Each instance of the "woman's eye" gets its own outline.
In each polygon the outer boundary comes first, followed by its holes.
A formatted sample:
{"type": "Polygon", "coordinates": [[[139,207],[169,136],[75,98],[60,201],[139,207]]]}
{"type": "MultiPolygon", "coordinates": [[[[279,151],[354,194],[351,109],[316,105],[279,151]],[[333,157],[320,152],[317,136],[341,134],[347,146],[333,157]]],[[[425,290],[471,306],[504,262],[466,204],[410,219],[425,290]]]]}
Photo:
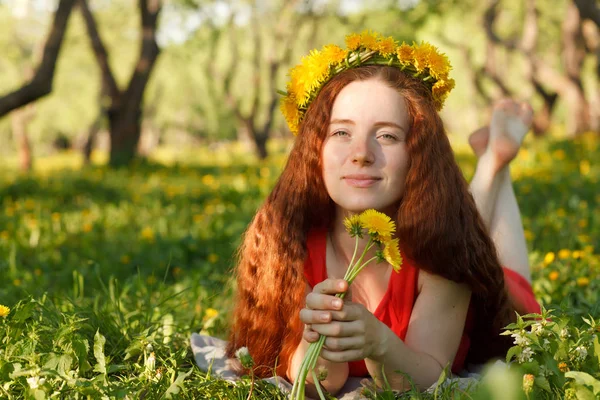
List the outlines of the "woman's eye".
{"type": "Polygon", "coordinates": [[[331,135],[336,136],[347,136],[348,134],[348,132],[341,130],[340,131],[336,131],[331,135]]]}
{"type": "Polygon", "coordinates": [[[394,135],[386,133],[382,134],[378,137],[388,140],[397,140],[397,137],[394,135]]]}

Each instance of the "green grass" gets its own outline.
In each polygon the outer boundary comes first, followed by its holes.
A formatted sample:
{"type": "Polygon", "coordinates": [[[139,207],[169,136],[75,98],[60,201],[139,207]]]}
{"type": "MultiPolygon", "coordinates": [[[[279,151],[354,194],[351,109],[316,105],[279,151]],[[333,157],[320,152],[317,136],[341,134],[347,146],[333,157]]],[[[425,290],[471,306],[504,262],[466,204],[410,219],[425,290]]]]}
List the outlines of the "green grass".
{"type": "MultiPolygon", "coordinates": [[[[241,234],[274,183],[285,159],[285,143],[273,147],[274,156],[266,162],[257,162],[237,148],[217,152],[207,148],[185,153],[159,152],[152,163],[138,163],[132,169],[115,171],[99,166],[81,169],[76,155],[68,154],[37,161],[35,173],[26,177],[5,166],[0,181],[0,303],[12,308],[9,316],[0,319],[0,398],[182,398],[247,399],[252,382],[245,378],[237,386],[215,378],[195,367],[188,340],[192,331],[225,337],[232,293],[231,271],[241,234]]],[[[591,161],[600,159],[600,142],[596,136],[586,136],[574,142],[548,140],[528,143],[512,169],[528,241],[536,294],[546,307],[553,308],[558,331],[547,330],[546,336],[553,345],[546,350],[539,350],[534,360],[514,367],[511,375],[488,380],[476,391],[445,387],[434,396],[411,391],[397,398],[487,398],[508,382],[516,382],[519,393],[524,372],[537,377],[531,393],[539,397],[594,390],[593,384],[577,383],[562,371],[546,373],[563,361],[571,371],[585,371],[598,381],[600,368],[590,332],[596,328],[585,323],[581,317],[600,314],[600,217],[599,166],[591,161]],[[574,347],[588,345],[588,356],[582,363],[572,356],[574,347]],[[559,338],[563,323],[572,328],[569,341],[559,338]]],[[[254,384],[252,399],[285,398],[276,388],[263,382],[254,384]]],[[[473,173],[474,159],[460,148],[457,157],[467,177],[473,173]]]]}

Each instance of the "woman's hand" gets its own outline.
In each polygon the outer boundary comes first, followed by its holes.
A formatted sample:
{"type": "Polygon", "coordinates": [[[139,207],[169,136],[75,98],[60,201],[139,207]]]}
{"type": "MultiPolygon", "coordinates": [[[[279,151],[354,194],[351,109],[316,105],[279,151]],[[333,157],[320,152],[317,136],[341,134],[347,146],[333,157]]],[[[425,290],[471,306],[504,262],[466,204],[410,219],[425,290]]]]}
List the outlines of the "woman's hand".
{"type": "Polygon", "coordinates": [[[303,336],[307,342],[316,342],[321,334],[327,337],[321,354],[321,358],[334,362],[345,362],[359,360],[371,357],[380,346],[382,335],[381,322],[361,304],[355,303],[348,300],[342,302],[335,294],[345,292],[348,288],[347,282],[342,279],[326,279],[314,287],[312,292],[306,296],[306,307],[300,311],[300,319],[306,326],[303,336]]]}

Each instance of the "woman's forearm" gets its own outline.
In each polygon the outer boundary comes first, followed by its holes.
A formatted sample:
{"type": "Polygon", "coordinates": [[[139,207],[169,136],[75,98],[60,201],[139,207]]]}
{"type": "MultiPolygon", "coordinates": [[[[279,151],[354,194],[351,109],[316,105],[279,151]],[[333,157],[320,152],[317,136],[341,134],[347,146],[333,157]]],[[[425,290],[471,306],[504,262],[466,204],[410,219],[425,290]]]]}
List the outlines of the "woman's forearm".
{"type": "Polygon", "coordinates": [[[375,379],[378,384],[382,384],[383,381],[382,368],[385,373],[385,377],[393,390],[398,390],[403,391],[411,388],[410,382],[404,375],[395,371],[402,372],[410,377],[418,389],[423,390],[428,388],[437,381],[443,369],[439,362],[428,354],[414,351],[410,348],[390,329],[384,325],[384,339],[382,344],[370,358],[365,359],[366,366],[371,376],[375,379]]]}
{"type": "MultiPolygon", "coordinates": [[[[348,363],[337,363],[329,361],[319,357],[315,368],[324,367],[327,371],[327,375],[326,379],[320,382],[321,386],[334,395],[342,388],[348,379],[349,371],[348,363]]],[[[293,384],[300,369],[302,362],[309,347],[310,343],[302,339],[302,340],[293,355],[287,372],[288,378],[293,384]]],[[[309,373],[306,380],[306,394],[314,398],[318,397],[311,373],[309,373]]]]}

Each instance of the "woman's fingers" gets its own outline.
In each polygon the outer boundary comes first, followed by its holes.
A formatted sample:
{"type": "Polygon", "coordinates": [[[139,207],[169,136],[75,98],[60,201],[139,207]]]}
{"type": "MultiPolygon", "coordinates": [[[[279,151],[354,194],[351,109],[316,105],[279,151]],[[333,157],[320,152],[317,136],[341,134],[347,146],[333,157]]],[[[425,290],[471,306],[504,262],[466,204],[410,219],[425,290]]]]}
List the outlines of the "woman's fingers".
{"type": "Polygon", "coordinates": [[[319,294],[313,292],[308,294],[306,298],[306,308],[314,310],[341,310],[343,306],[343,300],[337,297],[329,295],[319,294]]]}
{"type": "Polygon", "coordinates": [[[311,330],[319,334],[324,335],[330,337],[346,337],[362,335],[364,332],[364,323],[359,320],[356,320],[348,322],[334,322],[323,324],[311,324],[311,330]]]}
{"type": "Polygon", "coordinates": [[[328,278],[313,287],[313,293],[330,294],[335,294],[345,292],[348,288],[348,284],[345,280],[341,279],[330,279],[328,278]]]}
{"type": "Polygon", "coordinates": [[[300,320],[305,324],[326,323],[332,320],[331,312],[327,311],[315,310],[305,308],[300,311],[300,320]]]}

